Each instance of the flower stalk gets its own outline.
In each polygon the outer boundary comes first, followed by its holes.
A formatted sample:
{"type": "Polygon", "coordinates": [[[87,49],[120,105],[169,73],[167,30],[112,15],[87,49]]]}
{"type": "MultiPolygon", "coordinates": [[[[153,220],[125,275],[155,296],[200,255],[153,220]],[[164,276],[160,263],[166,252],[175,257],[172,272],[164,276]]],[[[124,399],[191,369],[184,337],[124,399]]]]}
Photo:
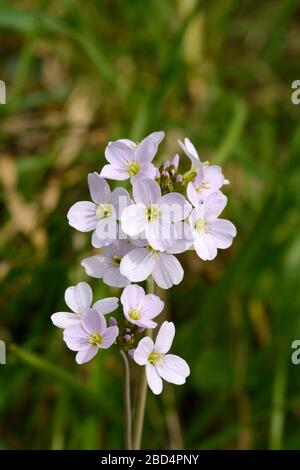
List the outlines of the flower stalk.
{"type": "Polygon", "coordinates": [[[124,386],[124,396],[125,418],[125,445],[127,450],[132,450],[132,421],[131,400],[131,396],[130,373],[130,368],[128,359],[126,353],[120,349],[120,352],[123,358],[124,362],[125,379],[124,386]]]}

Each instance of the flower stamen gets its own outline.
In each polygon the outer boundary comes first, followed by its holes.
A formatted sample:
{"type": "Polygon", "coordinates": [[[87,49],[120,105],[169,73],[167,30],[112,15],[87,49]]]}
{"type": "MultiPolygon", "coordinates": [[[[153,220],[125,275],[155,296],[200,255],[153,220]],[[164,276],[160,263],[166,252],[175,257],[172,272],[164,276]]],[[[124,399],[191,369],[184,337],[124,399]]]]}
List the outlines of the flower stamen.
{"type": "Polygon", "coordinates": [[[102,343],[102,335],[98,332],[94,332],[90,334],[89,339],[89,343],[94,346],[100,346],[102,343]]]}

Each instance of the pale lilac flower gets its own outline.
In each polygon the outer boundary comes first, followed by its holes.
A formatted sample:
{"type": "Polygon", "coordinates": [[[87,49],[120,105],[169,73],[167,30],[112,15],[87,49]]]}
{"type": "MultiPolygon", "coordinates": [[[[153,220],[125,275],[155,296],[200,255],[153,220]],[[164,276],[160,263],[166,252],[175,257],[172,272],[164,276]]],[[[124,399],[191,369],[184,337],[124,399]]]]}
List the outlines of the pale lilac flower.
{"type": "Polygon", "coordinates": [[[59,312],[55,313],[50,317],[54,325],[60,328],[65,328],[74,325],[80,324],[82,321],[92,308],[101,314],[106,314],[112,312],[118,308],[118,297],[110,297],[97,301],[91,308],[92,300],[92,288],[85,282],[79,282],[77,285],[69,287],[65,292],[65,301],[72,312],[59,312]]]}
{"type": "Polygon", "coordinates": [[[151,275],[156,283],[163,289],[167,289],[175,285],[177,285],[182,281],[184,273],[181,264],[171,252],[171,248],[163,252],[155,250],[148,246],[146,247],[138,247],[133,249],[127,253],[122,260],[120,266],[120,273],[132,282],[140,282],[146,280],[151,275]]]}
{"type": "Polygon", "coordinates": [[[134,353],[134,359],[137,364],[146,366],[146,375],[148,384],[153,393],[157,395],[161,393],[163,388],[163,383],[162,379],[174,384],[180,385],[184,384],[190,373],[189,367],[185,360],[176,355],[171,354],[167,354],[171,347],[175,333],[175,328],[174,323],[165,321],[162,325],[157,335],[155,342],[149,337],[144,337],[139,343],[134,353]]]}
{"type": "Polygon", "coordinates": [[[93,231],[92,242],[93,246],[98,247],[104,246],[110,244],[117,236],[117,229],[118,231],[117,220],[120,218],[122,210],[129,204],[130,200],[128,193],[124,188],[117,188],[111,191],[109,186],[105,179],[101,177],[95,172],[88,175],[88,182],[91,198],[93,202],[87,201],[81,201],[74,204],[69,210],[67,215],[70,225],[76,229],[83,232],[93,231]]]}
{"type": "Polygon", "coordinates": [[[184,142],[178,141],[178,142],[180,146],[184,152],[190,159],[192,164],[192,168],[194,169],[198,169],[201,165],[202,163],[196,149],[192,143],[188,138],[184,138],[184,142]]]}
{"type": "Polygon", "coordinates": [[[81,324],[69,327],[64,330],[63,338],[69,348],[73,351],[78,351],[76,357],[76,361],[79,365],[85,363],[91,360],[97,353],[99,349],[107,349],[114,343],[119,333],[118,327],[116,326],[107,327],[104,316],[93,309],[86,315],[81,324]]]}
{"type": "Polygon", "coordinates": [[[128,285],[123,292],[120,299],[123,306],[124,315],[129,322],[143,328],[154,328],[158,325],[152,319],[159,315],[163,309],[165,303],[160,300],[158,296],[151,294],[146,295],[144,289],[137,285],[128,285]]]}
{"type": "Polygon", "coordinates": [[[196,207],[202,202],[211,194],[217,192],[228,181],[224,179],[224,175],[220,166],[204,164],[200,166],[197,176],[196,176],[195,181],[189,183],[187,187],[187,195],[191,203],[196,207]]]}
{"type": "Polygon", "coordinates": [[[109,143],[105,150],[105,156],[109,164],[105,165],[101,172],[101,176],[111,179],[118,180],[125,180],[131,177],[131,182],[132,182],[140,178],[149,178],[154,179],[156,175],[156,169],[151,162],[156,154],[160,143],[164,137],[164,132],[154,132],[141,141],[138,145],[127,139],[122,139],[118,141],[109,143]]]}
{"type": "Polygon", "coordinates": [[[199,257],[204,260],[211,260],[215,258],[217,254],[217,249],[224,249],[231,246],[233,239],[236,235],[236,228],[230,221],[218,218],[225,207],[227,203],[227,197],[219,191],[218,193],[211,194],[199,207],[194,209],[189,218],[191,234],[194,240],[194,247],[199,257]]]}
{"type": "Polygon", "coordinates": [[[130,252],[135,247],[126,240],[116,240],[108,246],[103,248],[103,253],[99,255],[95,255],[82,260],[81,264],[89,276],[100,279],[103,278],[104,283],[113,287],[124,287],[131,282],[120,272],[120,264],[124,256],[130,252]]]}
{"type": "Polygon", "coordinates": [[[125,208],[122,214],[121,221],[122,230],[130,236],[143,235],[148,241],[150,246],[156,250],[164,250],[175,237],[174,227],[173,222],[184,220],[191,210],[191,206],[181,194],[174,192],[161,196],[161,191],[160,186],[154,181],[149,179],[145,179],[134,182],[133,189],[133,195],[135,203],[125,208]]]}

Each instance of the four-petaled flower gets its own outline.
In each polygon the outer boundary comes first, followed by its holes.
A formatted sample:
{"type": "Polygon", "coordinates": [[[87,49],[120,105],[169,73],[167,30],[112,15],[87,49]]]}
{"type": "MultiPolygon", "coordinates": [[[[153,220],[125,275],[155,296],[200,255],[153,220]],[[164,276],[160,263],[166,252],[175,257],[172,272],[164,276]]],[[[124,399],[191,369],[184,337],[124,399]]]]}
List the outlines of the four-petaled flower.
{"type": "Polygon", "coordinates": [[[146,375],[148,384],[153,393],[157,395],[161,393],[163,388],[163,379],[168,382],[179,385],[184,384],[190,373],[189,367],[185,360],[176,355],[171,354],[167,354],[171,347],[175,333],[175,328],[174,323],[165,321],[161,326],[154,343],[150,337],[145,337],[141,339],[134,353],[134,359],[137,364],[146,366],[146,375]]]}
{"type": "Polygon", "coordinates": [[[199,207],[194,209],[189,217],[190,228],[192,237],[194,242],[194,247],[199,257],[204,260],[211,260],[215,258],[217,254],[217,249],[224,249],[229,247],[232,243],[233,239],[236,235],[236,228],[230,221],[218,218],[225,207],[227,203],[227,197],[220,192],[211,194],[199,207]]]}
{"type": "Polygon", "coordinates": [[[72,311],[73,312],[57,312],[52,315],[51,319],[54,325],[60,328],[66,328],[72,325],[79,325],[92,308],[101,314],[105,314],[110,313],[117,309],[118,305],[118,297],[110,297],[97,301],[91,308],[92,300],[92,290],[88,283],[80,282],[77,285],[67,288],[65,292],[65,302],[72,311]]]}
{"type": "Polygon", "coordinates": [[[99,349],[107,349],[114,343],[119,333],[119,328],[116,326],[107,327],[105,319],[103,315],[97,312],[97,310],[92,309],[84,318],[81,324],[69,327],[64,330],[63,338],[69,348],[73,351],[78,351],[76,357],[76,361],[78,364],[82,364],[91,360],[97,353],[99,349]]]}
{"type": "Polygon", "coordinates": [[[124,209],[121,218],[121,222],[122,230],[130,236],[142,235],[147,239],[150,246],[155,250],[164,250],[170,246],[170,240],[175,240],[175,235],[174,222],[182,221],[187,217],[192,207],[181,194],[174,192],[162,196],[160,187],[155,181],[148,179],[144,179],[133,184],[133,195],[135,203],[124,209]]]}
{"type": "Polygon", "coordinates": [[[154,328],[158,325],[152,319],[159,315],[163,309],[165,303],[160,300],[158,296],[151,294],[146,295],[144,289],[137,285],[129,285],[124,290],[120,299],[123,306],[123,311],[126,318],[129,322],[143,328],[154,328]]]}
{"type": "Polygon", "coordinates": [[[154,132],[137,144],[127,139],[122,139],[115,142],[110,142],[105,150],[105,156],[109,164],[105,165],[101,172],[101,176],[109,179],[120,180],[125,180],[131,177],[131,182],[132,182],[140,178],[150,178],[154,179],[156,175],[156,169],[151,162],[156,154],[160,143],[164,137],[164,132],[154,132]]]}
{"type": "Polygon", "coordinates": [[[219,191],[222,186],[229,183],[229,181],[225,179],[220,166],[216,165],[211,165],[204,163],[200,167],[196,177],[193,182],[188,183],[187,190],[187,195],[191,203],[196,207],[207,198],[211,194],[219,191]]]}
{"type": "Polygon", "coordinates": [[[108,245],[116,239],[118,230],[117,219],[120,218],[122,210],[129,204],[130,200],[128,192],[123,188],[117,188],[111,191],[109,186],[105,179],[101,177],[95,172],[88,175],[88,182],[91,198],[93,202],[87,201],[81,201],[74,204],[69,210],[67,215],[70,225],[76,229],[83,232],[93,231],[92,240],[92,245],[97,248],[108,245]]]}
{"type": "Polygon", "coordinates": [[[81,264],[89,276],[100,279],[103,278],[103,282],[108,285],[114,287],[124,287],[130,283],[127,277],[120,272],[120,264],[122,260],[135,246],[134,246],[126,240],[115,240],[110,245],[103,248],[103,253],[99,255],[95,255],[82,260],[81,264]]]}

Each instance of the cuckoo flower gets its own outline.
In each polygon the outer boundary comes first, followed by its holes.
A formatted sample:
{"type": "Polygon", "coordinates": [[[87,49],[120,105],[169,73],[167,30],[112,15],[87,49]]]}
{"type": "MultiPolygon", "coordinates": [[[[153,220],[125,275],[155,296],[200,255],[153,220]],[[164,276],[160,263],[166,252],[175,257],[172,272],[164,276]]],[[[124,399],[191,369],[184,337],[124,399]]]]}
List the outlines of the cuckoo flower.
{"type": "Polygon", "coordinates": [[[169,245],[171,240],[175,239],[174,223],[185,219],[191,210],[191,206],[181,194],[174,192],[161,196],[161,191],[160,186],[154,181],[149,179],[145,179],[134,182],[133,189],[133,195],[135,203],[125,208],[122,214],[121,221],[122,230],[130,236],[135,236],[140,235],[146,238],[153,249],[158,250],[165,250],[169,245]]]}
{"type": "Polygon", "coordinates": [[[190,159],[192,164],[192,168],[194,169],[198,169],[201,165],[202,163],[196,149],[192,143],[188,138],[184,138],[184,142],[178,141],[178,142],[180,146],[184,152],[190,159]]]}
{"type": "Polygon", "coordinates": [[[73,312],[59,312],[55,313],[50,317],[54,325],[60,328],[65,328],[74,325],[79,325],[92,308],[100,314],[106,314],[112,312],[118,308],[118,298],[114,297],[107,298],[97,301],[91,308],[92,300],[92,289],[86,282],[79,282],[77,285],[69,287],[65,292],[65,302],[72,311],[73,312]]]}
{"type": "Polygon", "coordinates": [[[109,245],[117,236],[117,219],[119,219],[122,211],[128,204],[130,200],[128,193],[124,188],[117,188],[111,192],[108,183],[95,172],[88,175],[88,182],[91,198],[93,202],[87,201],[81,201],[74,204],[68,212],[68,216],[69,224],[76,229],[83,232],[93,231],[92,243],[95,247],[99,247],[109,245]]]}
{"type": "Polygon", "coordinates": [[[105,156],[109,164],[105,165],[101,172],[101,176],[109,179],[120,180],[125,180],[131,177],[131,182],[141,178],[150,178],[154,179],[156,174],[156,169],[151,162],[156,154],[160,143],[164,137],[164,132],[154,132],[141,141],[138,145],[127,139],[124,139],[109,143],[105,150],[105,156]]]}
{"type": "Polygon", "coordinates": [[[189,367],[185,360],[176,355],[171,354],[167,354],[171,347],[175,333],[175,328],[174,323],[165,321],[162,325],[157,335],[155,342],[149,337],[144,337],[139,343],[134,353],[134,359],[137,364],[146,366],[146,375],[148,384],[153,393],[157,395],[161,393],[163,388],[163,379],[171,383],[179,385],[184,384],[190,373],[189,367]]]}
{"type": "Polygon", "coordinates": [[[96,310],[92,309],[85,317],[82,322],[83,323],[74,326],[70,326],[64,330],[64,334],[63,337],[69,349],[73,351],[78,351],[76,357],[76,361],[78,364],[82,364],[91,360],[97,353],[99,349],[107,349],[114,343],[119,333],[119,330],[117,326],[113,326],[107,327],[105,319],[103,315],[98,313],[96,310]]]}
{"type": "Polygon", "coordinates": [[[145,295],[145,292],[143,288],[137,285],[128,285],[123,292],[120,299],[123,306],[124,315],[129,322],[143,328],[155,328],[158,324],[151,320],[163,311],[164,304],[157,295],[149,294],[145,295]]]}
{"type": "Polygon", "coordinates": [[[153,249],[149,246],[145,247],[137,247],[128,252],[121,261],[120,268],[120,273],[132,282],[140,282],[146,280],[151,275],[156,283],[163,289],[167,289],[178,284],[182,281],[184,273],[181,265],[177,258],[172,254],[170,248],[166,251],[163,252],[153,249]]]}
{"type": "Polygon", "coordinates": [[[227,197],[220,192],[212,194],[198,207],[194,209],[189,218],[190,228],[194,243],[194,247],[199,257],[204,260],[211,260],[215,258],[217,254],[217,249],[224,249],[229,247],[232,243],[233,239],[236,235],[236,228],[230,221],[218,218],[225,207],[227,203],[227,197]]]}
{"type": "Polygon", "coordinates": [[[228,181],[224,179],[224,175],[222,174],[222,170],[220,166],[214,165],[202,164],[199,169],[198,173],[194,181],[189,183],[187,187],[187,195],[191,203],[196,207],[202,202],[211,194],[218,191],[223,185],[228,183],[228,181]]]}
{"type": "Polygon", "coordinates": [[[124,287],[131,282],[120,272],[120,264],[124,256],[130,252],[135,247],[126,240],[116,240],[109,245],[103,248],[103,253],[99,255],[95,255],[84,259],[81,263],[88,275],[95,278],[103,278],[104,283],[113,287],[124,287]]]}

